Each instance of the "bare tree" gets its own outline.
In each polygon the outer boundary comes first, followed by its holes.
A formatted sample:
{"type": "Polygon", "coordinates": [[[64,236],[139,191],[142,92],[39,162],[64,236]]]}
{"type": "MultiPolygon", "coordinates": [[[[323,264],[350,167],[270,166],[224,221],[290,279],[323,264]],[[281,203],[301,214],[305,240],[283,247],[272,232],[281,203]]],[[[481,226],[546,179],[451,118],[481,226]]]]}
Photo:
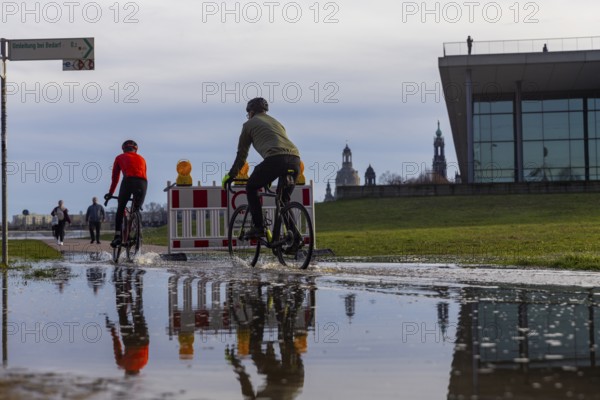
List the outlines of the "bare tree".
{"type": "Polygon", "coordinates": [[[418,177],[410,179],[405,183],[410,184],[445,184],[449,183],[448,179],[442,176],[435,172],[427,171],[421,173],[418,177]]]}
{"type": "Polygon", "coordinates": [[[385,172],[380,176],[379,181],[381,185],[401,185],[403,182],[401,175],[395,173],[391,173],[389,170],[385,172]]]}

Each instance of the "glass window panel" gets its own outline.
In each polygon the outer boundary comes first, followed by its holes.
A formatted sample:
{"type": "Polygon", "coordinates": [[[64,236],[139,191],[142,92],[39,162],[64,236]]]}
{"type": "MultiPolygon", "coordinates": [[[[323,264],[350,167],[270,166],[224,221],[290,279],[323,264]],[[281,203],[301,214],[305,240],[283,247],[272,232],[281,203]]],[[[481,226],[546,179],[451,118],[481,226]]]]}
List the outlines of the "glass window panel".
{"type": "Polygon", "coordinates": [[[599,158],[600,153],[599,149],[600,145],[600,141],[598,140],[593,139],[588,141],[589,157],[589,164],[590,168],[595,167],[600,167],[600,156],[599,158]]]}
{"type": "Polygon", "coordinates": [[[591,98],[589,99],[588,100],[588,109],[591,110],[596,110],[600,109],[600,99],[591,98]]]}
{"type": "Polygon", "coordinates": [[[569,110],[572,111],[579,111],[583,110],[583,99],[569,99],[569,110]]]}
{"type": "Polygon", "coordinates": [[[475,167],[473,167],[477,170],[480,170],[482,162],[481,161],[481,143],[474,143],[473,149],[474,153],[474,163],[475,167]]]}
{"type": "Polygon", "coordinates": [[[509,169],[514,169],[514,142],[501,142],[499,143],[491,143],[491,157],[494,164],[496,168],[509,169]]]}
{"type": "Polygon", "coordinates": [[[585,156],[584,158],[585,153],[584,140],[570,140],[570,166],[573,168],[585,167],[585,156]]]}
{"type": "Polygon", "coordinates": [[[491,143],[476,143],[474,146],[474,150],[475,154],[474,155],[475,167],[481,170],[489,168],[492,163],[491,143]]]}
{"type": "Polygon", "coordinates": [[[561,168],[551,168],[549,171],[550,177],[551,175],[553,181],[564,181],[585,180],[585,174],[580,172],[584,169],[580,169],[568,167],[561,168]]]}
{"type": "Polygon", "coordinates": [[[480,112],[480,103],[478,102],[474,102],[473,105],[473,113],[475,114],[479,114],[480,112]]]}
{"type": "Polygon", "coordinates": [[[514,140],[513,118],[513,114],[501,114],[497,115],[491,115],[491,125],[492,141],[510,141],[514,140]]]}
{"type": "Polygon", "coordinates": [[[498,171],[498,176],[495,178],[494,182],[515,182],[514,168],[509,170],[502,170],[498,171]]]}
{"type": "Polygon", "coordinates": [[[561,140],[559,141],[544,141],[544,147],[548,150],[543,152],[546,154],[545,160],[545,164],[547,167],[560,169],[570,166],[570,155],[569,146],[570,144],[568,140],[561,140]]]}
{"type": "Polygon", "coordinates": [[[479,117],[479,135],[480,141],[490,141],[492,140],[491,135],[491,116],[489,115],[483,115],[479,117]]]}
{"type": "Polygon", "coordinates": [[[491,105],[491,113],[513,113],[513,105],[512,101],[498,101],[496,102],[492,102],[491,105]]]}
{"type": "Polygon", "coordinates": [[[544,132],[543,134],[545,140],[561,139],[565,139],[569,138],[569,113],[563,112],[565,113],[547,113],[543,114],[543,128],[544,132]]]}
{"type": "Polygon", "coordinates": [[[543,103],[543,111],[545,112],[562,111],[568,111],[569,107],[569,100],[567,99],[558,99],[554,100],[544,100],[543,103]]]}
{"type": "Polygon", "coordinates": [[[588,144],[589,154],[589,171],[591,180],[596,180],[600,179],[599,173],[600,171],[600,159],[599,155],[600,153],[599,149],[600,145],[600,140],[589,140],[588,144]]]}
{"type": "Polygon", "coordinates": [[[478,102],[479,106],[479,113],[482,114],[486,114],[491,112],[490,102],[478,102]]]}
{"type": "Polygon", "coordinates": [[[527,101],[522,101],[522,112],[541,112],[542,110],[542,102],[537,100],[525,100],[527,101]]]}
{"type": "Polygon", "coordinates": [[[483,139],[481,139],[480,124],[480,116],[476,115],[474,116],[473,117],[473,128],[474,142],[479,142],[483,139]]]}
{"type": "Polygon", "coordinates": [[[584,126],[583,119],[584,121],[584,116],[583,112],[569,112],[569,117],[570,139],[583,139],[584,135],[584,126]]]}
{"type": "Polygon", "coordinates": [[[524,142],[523,145],[524,172],[526,177],[530,180],[539,180],[542,176],[542,170],[544,158],[543,146],[543,142],[539,141],[532,141],[530,142],[524,142]]]}
{"type": "Polygon", "coordinates": [[[600,138],[600,112],[590,112],[592,111],[588,112],[588,136],[590,139],[595,138],[600,138]]]}
{"type": "Polygon", "coordinates": [[[542,114],[524,114],[522,118],[523,130],[523,140],[538,140],[543,139],[543,123],[542,114]]]}

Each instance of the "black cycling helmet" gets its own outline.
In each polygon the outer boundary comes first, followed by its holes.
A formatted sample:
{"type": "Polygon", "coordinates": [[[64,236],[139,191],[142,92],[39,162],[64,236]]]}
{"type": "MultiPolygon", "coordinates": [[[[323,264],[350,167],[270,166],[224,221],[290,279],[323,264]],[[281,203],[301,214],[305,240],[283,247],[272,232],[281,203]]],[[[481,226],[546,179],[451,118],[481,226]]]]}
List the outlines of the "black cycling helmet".
{"type": "Polygon", "coordinates": [[[137,152],[138,148],[138,147],[137,143],[133,140],[126,140],[122,145],[122,149],[124,152],[129,151],[133,151],[137,152]]]}
{"type": "Polygon", "coordinates": [[[251,112],[258,113],[262,112],[267,111],[269,110],[269,106],[267,101],[263,98],[262,97],[258,97],[250,100],[247,104],[246,108],[246,112],[251,112]]]}

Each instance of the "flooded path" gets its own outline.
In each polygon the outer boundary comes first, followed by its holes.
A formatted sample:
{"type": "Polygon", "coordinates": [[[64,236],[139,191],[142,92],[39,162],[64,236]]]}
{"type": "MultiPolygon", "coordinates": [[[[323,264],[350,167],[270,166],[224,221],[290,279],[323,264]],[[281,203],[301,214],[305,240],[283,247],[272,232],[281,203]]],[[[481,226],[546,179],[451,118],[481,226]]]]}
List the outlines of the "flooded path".
{"type": "Polygon", "coordinates": [[[3,277],[3,305],[7,313],[2,325],[2,352],[4,367],[0,376],[0,398],[183,399],[449,399],[599,399],[600,368],[596,349],[600,338],[600,274],[584,272],[479,268],[432,265],[343,263],[321,263],[301,272],[270,264],[254,269],[219,260],[200,260],[177,263],[161,261],[157,254],[146,254],[134,264],[114,267],[106,255],[73,257],[67,261],[34,265],[32,269],[10,272],[3,277]]]}

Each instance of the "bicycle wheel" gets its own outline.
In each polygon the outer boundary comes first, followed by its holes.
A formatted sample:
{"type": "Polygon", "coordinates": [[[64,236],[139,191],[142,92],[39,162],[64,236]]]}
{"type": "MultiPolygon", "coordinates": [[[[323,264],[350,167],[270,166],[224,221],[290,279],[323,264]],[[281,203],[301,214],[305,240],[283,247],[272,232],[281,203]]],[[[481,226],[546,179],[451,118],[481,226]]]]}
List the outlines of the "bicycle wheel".
{"type": "Polygon", "coordinates": [[[126,247],[126,253],[128,261],[132,261],[141,248],[141,217],[139,212],[134,212],[130,217],[129,225],[129,230],[127,240],[125,245],[126,247]]]}
{"type": "Polygon", "coordinates": [[[291,202],[281,209],[279,222],[274,228],[274,241],[283,243],[274,249],[278,259],[281,264],[290,266],[302,269],[306,269],[311,262],[314,244],[314,232],[311,218],[306,208],[299,203],[295,202],[291,202]]]}
{"type": "Polygon", "coordinates": [[[127,235],[127,226],[128,222],[127,215],[123,215],[123,219],[121,231],[121,244],[118,246],[113,248],[113,262],[118,265],[119,260],[127,235]]]}
{"type": "Polygon", "coordinates": [[[230,220],[228,230],[228,247],[231,258],[235,262],[242,262],[251,266],[255,266],[259,257],[261,245],[260,241],[256,239],[247,239],[245,235],[252,228],[252,217],[247,205],[242,205],[235,210],[230,220]]]}

